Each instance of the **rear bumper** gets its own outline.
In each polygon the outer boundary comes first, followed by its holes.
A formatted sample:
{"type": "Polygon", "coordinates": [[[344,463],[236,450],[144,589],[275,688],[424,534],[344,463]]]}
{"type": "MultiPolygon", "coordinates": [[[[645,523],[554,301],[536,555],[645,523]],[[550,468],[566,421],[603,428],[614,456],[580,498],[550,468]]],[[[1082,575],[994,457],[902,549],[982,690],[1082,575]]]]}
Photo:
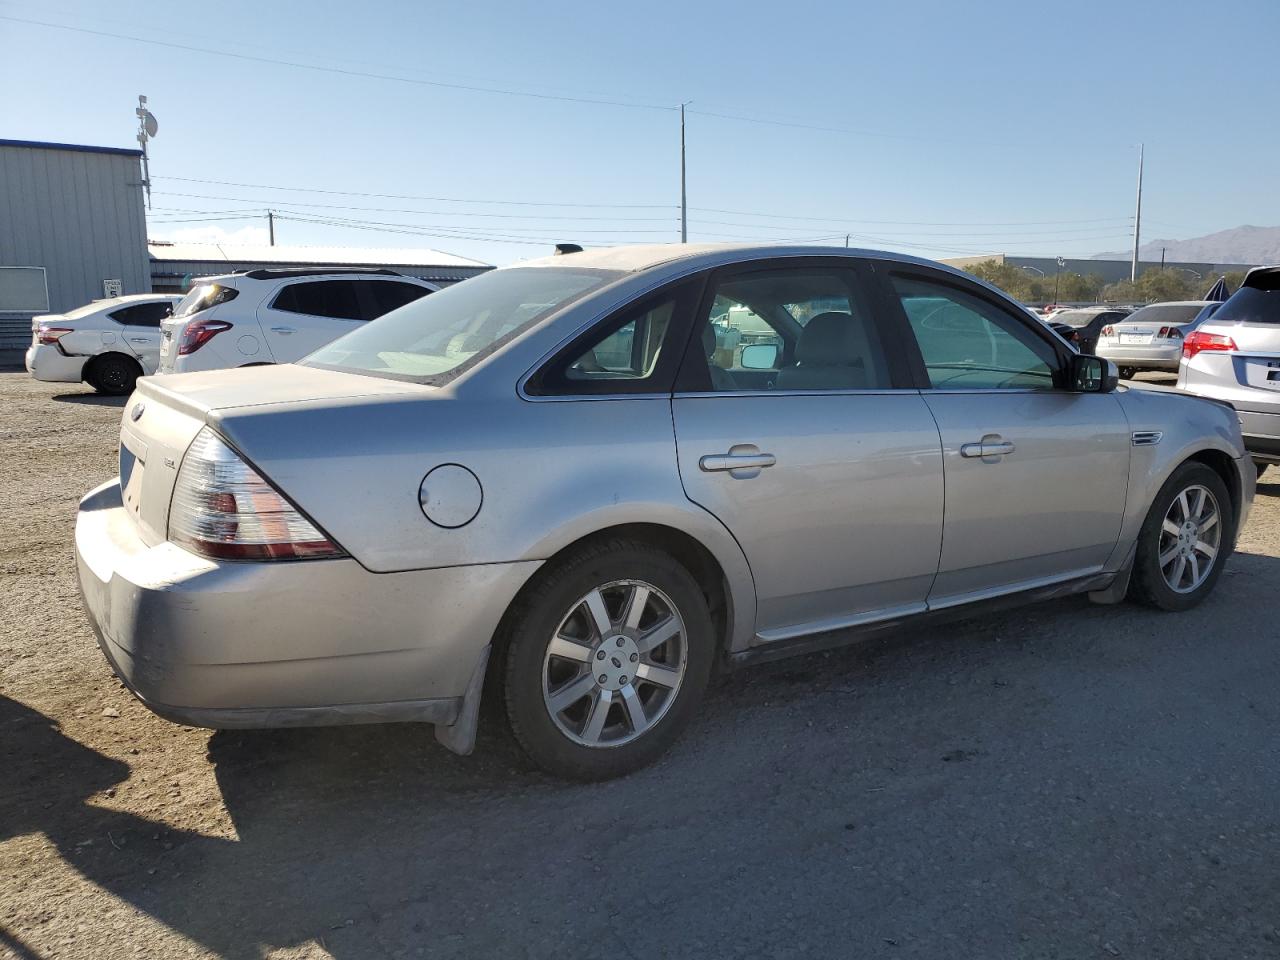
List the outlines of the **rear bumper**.
{"type": "Polygon", "coordinates": [[[79,583],[86,613],[103,652],[120,679],[155,713],[177,722],[214,728],[319,725],[413,720],[449,726],[464,713],[465,701],[503,611],[538,563],[499,564],[373,575],[351,559],[261,563],[212,562],[167,543],[146,547],[121,504],[118,481],[92,491],[81,503],[75,538],[79,583]]]}
{"type": "Polygon", "coordinates": [[[83,378],[83,368],[88,358],[81,356],[67,356],[60,351],[55,344],[33,344],[27,350],[25,356],[25,368],[37,380],[52,382],[64,382],[79,383],[83,378]]]}
{"type": "Polygon", "coordinates": [[[1164,347],[1148,344],[1144,345],[1124,346],[1100,340],[1097,349],[1097,355],[1112,361],[1118,366],[1133,366],[1141,369],[1177,371],[1181,357],[1181,341],[1177,341],[1172,347],[1164,347]]]}

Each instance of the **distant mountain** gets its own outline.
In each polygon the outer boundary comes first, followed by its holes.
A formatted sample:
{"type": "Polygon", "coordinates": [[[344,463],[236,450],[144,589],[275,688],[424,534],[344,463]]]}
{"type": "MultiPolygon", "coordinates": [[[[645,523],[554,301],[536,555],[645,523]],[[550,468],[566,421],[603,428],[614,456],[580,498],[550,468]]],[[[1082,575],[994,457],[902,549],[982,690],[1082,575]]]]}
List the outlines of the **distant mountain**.
{"type": "MultiPolygon", "coordinates": [[[[1172,261],[1229,264],[1280,264],[1280,227],[1242,226],[1195,238],[1180,240],[1154,239],[1140,246],[1140,259],[1146,261],[1159,261],[1163,247],[1165,259],[1172,261]]],[[[1130,259],[1131,251],[1096,254],[1093,259],[1130,259]]]]}

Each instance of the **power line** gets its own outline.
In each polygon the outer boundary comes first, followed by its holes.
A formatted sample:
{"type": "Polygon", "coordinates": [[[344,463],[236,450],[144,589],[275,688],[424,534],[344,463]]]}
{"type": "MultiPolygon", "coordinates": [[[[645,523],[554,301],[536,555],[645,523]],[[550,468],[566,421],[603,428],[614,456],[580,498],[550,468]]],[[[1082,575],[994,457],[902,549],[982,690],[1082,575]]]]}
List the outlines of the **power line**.
{"type": "Polygon", "coordinates": [[[313,64],[245,53],[241,53],[194,45],[32,19],[0,15],[1,20],[116,39],[241,60],[360,78],[381,80],[447,89],[545,100],[671,112],[677,110],[674,106],[588,97],[538,93],[512,89],[432,80],[349,69],[339,67],[313,64]]]}
{"type": "Polygon", "coordinates": [[[155,191],[155,195],[193,199],[203,199],[262,205],[269,203],[273,206],[284,206],[387,213],[399,213],[429,216],[449,216],[499,219],[593,221],[624,222],[672,222],[672,217],[634,217],[550,214],[513,214],[461,211],[438,211],[356,205],[333,204],[302,201],[286,201],[282,203],[263,198],[250,198],[200,194],[171,191],[155,191]]]}
{"type": "Polygon", "coordinates": [[[376,193],[290,186],[275,184],[260,184],[171,176],[158,176],[153,179],[267,190],[312,193],[329,195],[363,197],[377,199],[415,200],[429,202],[468,203],[495,205],[562,207],[569,208],[630,209],[654,209],[677,210],[678,204],[625,204],[503,200],[376,193]]]}
{"type": "Polygon", "coordinates": [[[883,220],[871,220],[848,217],[820,217],[756,212],[716,208],[706,208],[694,207],[694,211],[743,216],[751,216],[765,218],[834,223],[862,223],[882,225],[921,226],[1027,226],[1107,223],[1119,221],[1132,221],[1132,216],[1091,219],[993,222],[989,221],[953,222],[934,222],[883,220]]]}

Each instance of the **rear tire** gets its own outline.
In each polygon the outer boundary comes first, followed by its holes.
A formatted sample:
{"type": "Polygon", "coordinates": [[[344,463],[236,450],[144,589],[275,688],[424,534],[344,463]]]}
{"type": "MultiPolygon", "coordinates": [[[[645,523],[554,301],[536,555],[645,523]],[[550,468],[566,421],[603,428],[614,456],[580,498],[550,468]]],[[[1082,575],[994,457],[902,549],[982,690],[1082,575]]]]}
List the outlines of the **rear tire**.
{"type": "Polygon", "coordinates": [[[1129,598],[1166,611],[1183,611],[1198,605],[1214,588],[1234,541],[1235,518],[1226,486],[1215,471],[1200,462],[1186,462],[1177,468],[1157,493],[1139,534],[1129,598]]]}
{"type": "Polygon", "coordinates": [[[1256,469],[1257,475],[1260,478],[1267,469],[1270,464],[1265,461],[1254,460],[1253,462],[1256,469]]]}
{"type": "Polygon", "coordinates": [[[1138,369],[1136,367],[1128,366],[1123,366],[1119,368],[1119,375],[1121,379],[1132,379],[1138,373],[1138,369]]]}
{"type": "Polygon", "coordinates": [[[547,566],[506,615],[497,645],[506,653],[502,670],[507,718],[517,743],[537,766],[556,776],[583,781],[604,780],[628,774],[656,760],[675,741],[694,715],[708,683],[716,648],[715,633],[705,597],[690,572],[665,552],[644,542],[616,539],[584,547],[547,566]]]}
{"type": "Polygon", "coordinates": [[[99,356],[90,361],[85,370],[84,379],[98,393],[110,396],[128,395],[133,392],[137,380],[143,373],[136,360],[118,353],[107,353],[99,356]]]}

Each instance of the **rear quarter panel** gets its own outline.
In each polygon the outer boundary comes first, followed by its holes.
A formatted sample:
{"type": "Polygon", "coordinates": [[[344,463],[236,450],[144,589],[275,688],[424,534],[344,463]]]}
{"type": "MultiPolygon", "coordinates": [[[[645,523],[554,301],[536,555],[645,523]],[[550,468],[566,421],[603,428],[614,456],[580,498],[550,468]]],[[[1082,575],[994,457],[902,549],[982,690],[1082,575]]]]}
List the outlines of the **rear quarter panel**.
{"type": "Polygon", "coordinates": [[[457,400],[447,388],[430,398],[386,399],[373,398],[236,409],[210,414],[216,428],[361,564],[375,573],[545,559],[583,536],[624,523],[656,523],[691,534],[715,556],[724,571],[732,599],[734,646],[747,642],[754,625],[754,590],[745,557],[724,526],[685,497],[677,468],[669,397],[532,401],[514,395],[457,400]],[[471,522],[454,530],[438,526],[425,517],[417,499],[424,476],[434,467],[451,462],[467,467],[479,480],[484,494],[480,511],[471,522]]]}

